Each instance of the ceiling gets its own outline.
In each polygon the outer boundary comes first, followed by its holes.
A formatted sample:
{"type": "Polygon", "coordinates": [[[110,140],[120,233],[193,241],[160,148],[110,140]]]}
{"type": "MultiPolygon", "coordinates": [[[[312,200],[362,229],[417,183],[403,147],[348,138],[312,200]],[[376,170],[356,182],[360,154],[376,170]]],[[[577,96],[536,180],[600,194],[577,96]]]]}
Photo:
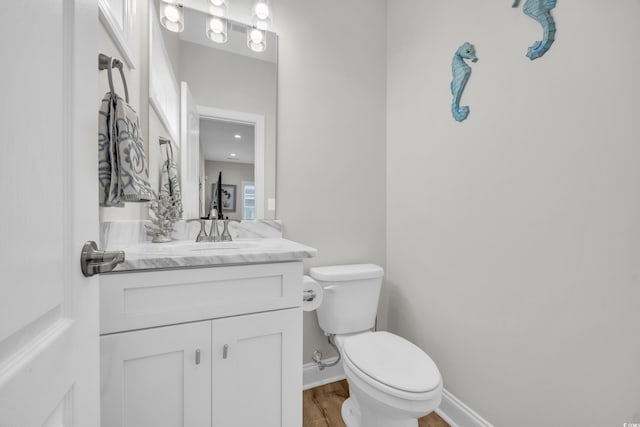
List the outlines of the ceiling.
{"type": "Polygon", "coordinates": [[[254,126],[250,124],[226,121],[200,117],[200,147],[205,159],[209,161],[218,161],[253,164],[255,162],[254,157],[254,126]],[[235,135],[240,135],[241,138],[235,138],[235,135]],[[230,156],[233,153],[237,155],[234,157],[230,156]]]}

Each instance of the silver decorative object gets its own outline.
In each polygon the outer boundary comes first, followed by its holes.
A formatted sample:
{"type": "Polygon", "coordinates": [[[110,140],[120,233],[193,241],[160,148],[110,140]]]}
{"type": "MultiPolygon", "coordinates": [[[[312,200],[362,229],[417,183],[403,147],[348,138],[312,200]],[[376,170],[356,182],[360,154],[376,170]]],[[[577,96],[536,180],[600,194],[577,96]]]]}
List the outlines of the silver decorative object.
{"type": "Polygon", "coordinates": [[[182,210],[179,196],[170,196],[165,193],[162,193],[150,202],[150,214],[152,225],[145,225],[149,234],[153,236],[153,243],[169,242],[172,240],[171,233],[174,229],[173,224],[180,219],[182,210]]]}

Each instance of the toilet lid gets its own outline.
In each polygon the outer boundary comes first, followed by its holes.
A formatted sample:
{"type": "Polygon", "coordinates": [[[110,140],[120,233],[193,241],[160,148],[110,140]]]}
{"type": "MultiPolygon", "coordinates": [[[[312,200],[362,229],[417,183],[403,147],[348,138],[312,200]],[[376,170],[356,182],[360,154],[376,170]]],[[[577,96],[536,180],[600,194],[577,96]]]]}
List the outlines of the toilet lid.
{"type": "Polygon", "coordinates": [[[383,268],[377,265],[371,264],[355,264],[351,265],[343,265],[319,267],[314,267],[309,270],[309,275],[313,278],[317,280],[328,282],[359,280],[377,278],[381,277],[385,274],[383,268]]]}
{"type": "Polygon", "coordinates": [[[402,391],[419,393],[431,391],[438,387],[441,382],[441,375],[432,359],[417,346],[401,337],[384,331],[380,331],[353,336],[344,341],[344,354],[362,372],[375,380],[388,386],[402,391]]]}

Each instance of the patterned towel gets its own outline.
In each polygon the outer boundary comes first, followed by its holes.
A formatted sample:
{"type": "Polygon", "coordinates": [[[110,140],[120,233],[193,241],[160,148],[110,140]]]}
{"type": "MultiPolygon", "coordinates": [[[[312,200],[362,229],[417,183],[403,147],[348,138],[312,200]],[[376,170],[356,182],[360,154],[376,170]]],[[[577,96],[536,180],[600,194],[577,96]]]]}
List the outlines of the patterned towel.
{"type": "Polygon", "coordinates": [[[173,153],[170,140],[165,145],[166,148],[168,146],[166,153],[167,155],[167,160],[165,161],[161,170],[160,183],[160,195],[163,195],[174,198],[174,204],[178,209],[179,215],[177,216],[182,217],[183,209],[181,199],[181,192],[179,182],[177,167],[173,159],[173,153]]]}
{"type": "Polygon", "coordinates": [[[120,97],[108,92],[102,101],[99,116],[99,200],[101,206],[124,206],[124,202],[145,202],[155,199],[155,195],[149,183],[149,173],[142,138],[139,132],[139,120],[136,112],[120,97]]]}

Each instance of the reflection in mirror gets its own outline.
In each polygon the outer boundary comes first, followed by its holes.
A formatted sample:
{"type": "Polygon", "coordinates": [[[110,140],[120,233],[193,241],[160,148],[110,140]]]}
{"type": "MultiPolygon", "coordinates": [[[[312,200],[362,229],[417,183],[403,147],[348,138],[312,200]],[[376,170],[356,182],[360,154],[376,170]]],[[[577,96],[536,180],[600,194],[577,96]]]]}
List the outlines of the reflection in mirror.
{"type": "Polygon", "coordinates": [[[235,219],[250,220],[255,219],[254,147],[254,125],[240,122],[234,122],[202,117],[200,121],[200,138],[201,154],[204,160],[205,178],[204,194],[201,198],[204,202],[204,212],[209,211],[215,207],[215,194],[219,172],[222,172],[223,182],[236,184],[224,184],[233,186],[232,191],[223,190],[223,213],[230,218],[235,219]]]}
{"type": "Polygon", "coordinates": [[[185,218],[207,216],[211,210],[212,187],[217,181],[218,174],[222,171],[222,185],[235,185],[235,211],[225,210],[223,215],[238,219],[275,219],[275,211],[266,208],[275,204],[276,94],[277,74],[277,36],[271,32],[266,32],[266,51],[256,52],[249,49],[247,35],[252,27],[229,20],[227,42],[222,44],[213,42],[206,34],[208,12],[184,6],[184,31],[179,33],[170,32],[160,25],[158,12],[159,0],[151,1],[150,53],[150,101],[154,114],[171,135],[179,128],[179,136],[174,137],[181,156],[180,167],[185,218]]]}

